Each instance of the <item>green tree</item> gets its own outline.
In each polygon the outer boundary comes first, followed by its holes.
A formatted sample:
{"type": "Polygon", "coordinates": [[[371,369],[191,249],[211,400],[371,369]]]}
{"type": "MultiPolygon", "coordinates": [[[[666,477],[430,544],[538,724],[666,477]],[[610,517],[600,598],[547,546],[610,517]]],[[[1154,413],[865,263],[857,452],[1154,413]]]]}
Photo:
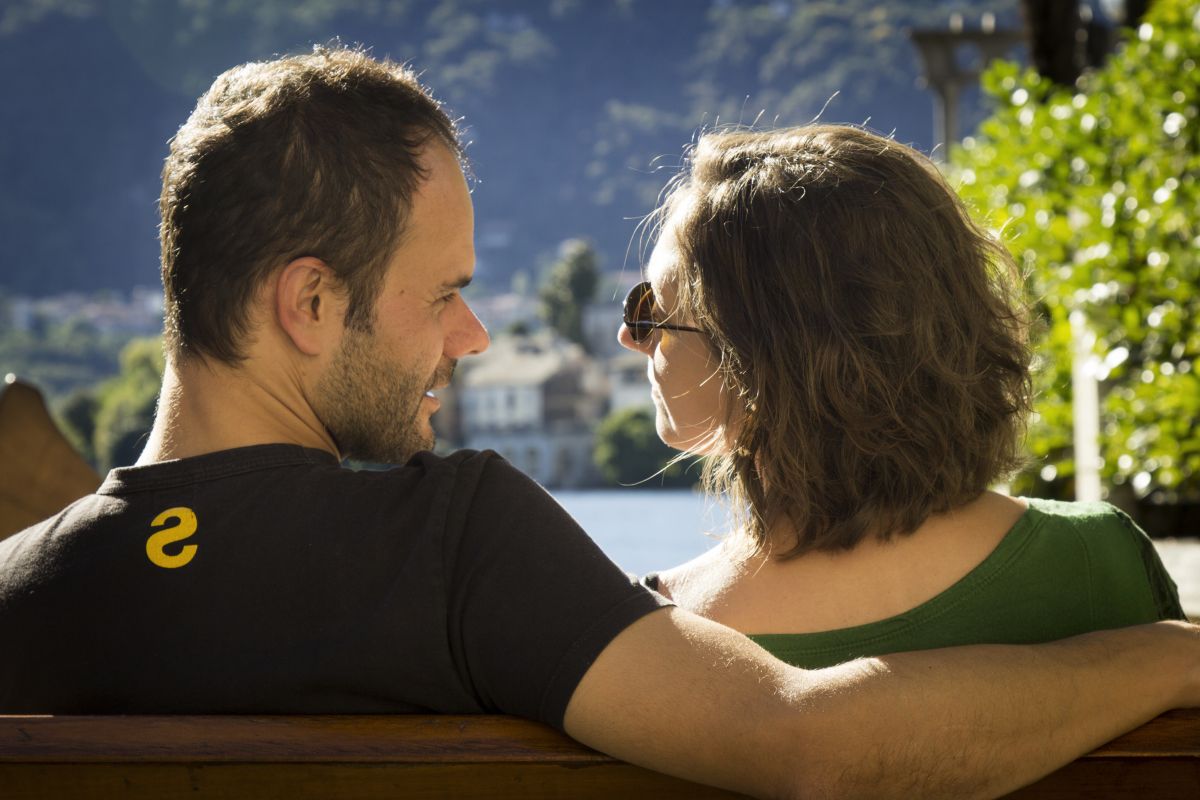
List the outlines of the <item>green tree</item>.
{"type": "Polygon", "coordinates": [[[1170,502],[1200,500],[1200,379],[1195,372],[1200,351],[1200,217],[1200,65],[1200,4],[1193,0],[1159,0],[1109,63],[1068,90],[1010,64],[998,64],[985,77],[985,88],[999,101],[999,108],[956,153],[954,170],[964,196],[983,212],[1030,274],[1030,288],[1046,324],[1039,341],[1039,393],[1029,443],[1037,462],[1017,488],[1044,492],[1046,480],[1059,481],[1058,491],[1070,493],[1064,481],[1074,474],[1071,441],[1071,316],[1080,314],[1096,337],[1095,354],[1100,360],[1102,476],[1112,485],[1129,487],[1135,495],[1170,502]]]}
{"type": "Polygon", "coordinates": [[[604,419],[598,427],[595,440],[594,461],[602,476],[611,484],[624,486],[685,487],[697,483],[697,471],[686,469],[687,464],[673,460],[677,453],[661,441],[657,434],[653,412],[642,408],[630,408],[614,412],[604,419]]]}
{"type": "Polygon", "coordinates": [[[77,389],[66,399],[58,410],[57,418],[61,429],[69,441],[85,460],[95,465],[96,461],[94,445],[97,413],[99,409],[99,399],[93,389],[77,389]]]}
{"type": "Polygon", "coordinates": [[[360,0],[225,0],[218,2],[187,0],[155,0],[151,2],[107,2],[103,0],[8,0],[0,13],[0,37],[20,34],[49,16],[60,15],[80,19],[99,18],[112,27],[146,74],[166,87],[192,96],[204,90],[217,72],[228,67],[235,53],[269,53],[296,47],[298,42],[326,37],[339,20],[356,17],[375,25],[397,25],[411,40],[394,42],[394,51],[417,56],[417,62],[444,75],[441,82],[456,100],[469,91],[487,91],[507,69],[546,60],[555,50],[543,31],[531,24],[503,26],[491,0],[440,0],[436,2],[360,0]]]}
{"type": "Polygon", "coordinates": [[[49,328],[46,333],[45,340],[48,345],[63,353],[78,358],[84,357],[94,347],[93,343],[99,339],[100,331],[88,320],[78,317],[70,317],[64,321],[49,328]]]}
{"type": "MultiPolygon", "coordinates": [[[[821,114],[827,121],[862,121],[871,114],[895,121],[894,98],[920,99],[914,95],[914,78],[920,74],[917,52],[907,34],[915,28],[943,28],[952,14],[963,15],[969,26],[985,12],[997,15],[1003,28],[1017,16],[1018,0],[933,0],[881,3],[876,0],[742,0],[689,4],[704,9],[704,23],[675,80],[682,104],[642,91],[625,93],[605,103],[597,126],[588,170],[598,204],[610,204],[625,191],[647,206],[655,207],[663,182],[662,170],[675,164],[678,142],[688,140],[698,125],[720,127],[729,124],[801,124],[821,114]],[[663,149],[647,151],[647,141],[663,149]]],[[[963,96],[960,111],[964,126],[977,120],[974,98],[963,96]]],[[[702,13],[688,8],[680,14],[702,13]]]]}
{"type": "Polygon", "coordinates": [[[559,258],[551,267],[539,293],[542,317],[553,329],[566,339],[586,346],[583,330],[582,317],[584,307],[593,300],[599,277],[596,252],[588,242],[580,239],[571,239],[563,242],[559,249],[559,258]]]}
{"type": "Polygon", "coordinates": [[[105,470],[115,466],[133,464],[152,425],[164,367],[161,341],[157,337],[131,341],[121,353],[121,373],[99,387],[93,443],[95,459],[99,468],[105,470]]]}
{"type": "Polygon", "coordinates": [[[93,386],[119,371],[119,352],[131,338],[128,334],[97,332],[92,326],[78,319],[62,324],[55,324],[42,314],[39,331],[15,329],[0,332],[0,373],[11,372],[34,384],[42,390],[55,408],[75,391],[93,386]]]}
{"type": "Polygon", "coordinates": [[[515,336],[528,336],[532,331],[531,327],[528,321],[523,319],[519,319],[511,322],[504,328],[503,333],[515,336]]]}
{"type": "Polygon", "coordinates": [[[0,336],[2,336],[10,331],[14,327],[13,322],[12,303],[7,293],[0,287],[0,336]]]}

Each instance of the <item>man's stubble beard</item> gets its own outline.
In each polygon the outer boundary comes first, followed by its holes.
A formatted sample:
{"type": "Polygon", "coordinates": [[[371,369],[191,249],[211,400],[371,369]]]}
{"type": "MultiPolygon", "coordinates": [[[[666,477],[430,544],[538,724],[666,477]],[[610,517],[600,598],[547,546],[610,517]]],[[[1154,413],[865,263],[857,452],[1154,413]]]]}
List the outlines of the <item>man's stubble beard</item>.
{"type": "Polygon", "coordinates": [[[432,430],[420,417],[422,397],[428,389],[448,383],[454,364],[431,375],[424,375],[385,352],[372,332],[348,329],[330,367],[318,381],[315,392],[315,410],[344,457],[375,463],[403,464],[417,451],[433,449],[434,441],[432,430]]]}

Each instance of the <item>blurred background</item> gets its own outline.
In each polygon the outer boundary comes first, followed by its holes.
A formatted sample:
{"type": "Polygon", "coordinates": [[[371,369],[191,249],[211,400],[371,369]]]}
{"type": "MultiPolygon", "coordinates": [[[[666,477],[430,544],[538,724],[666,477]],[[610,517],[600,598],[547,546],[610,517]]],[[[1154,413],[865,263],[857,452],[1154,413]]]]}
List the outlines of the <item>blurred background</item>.
{"type": "MultiPolygon", "coordinates": [[[[587,516],[613,504],[599,486],[668,489],[662,492],[620,490],[625,516],[680,529],[676,539],[630,540],[623,563],[638,570],[676,561],[709,543],[697,533],[721,524],[692,492],[699,468],[673,464],[655,436],[643,357],[616,348],[620,298],[639,278],[645,246],[638,227],[698,130],[727,124],[792,125],[814,120],[859,123],[933,154],[985,224],[998,232],[1024,265],[1041,320],[1038,411],[1029,436],[1031,467],[1013,480],[1012,491],[1051,497],[1103,497],[1127,509],[1155,535],[1181,537],[1200,534],[1200,382],[1192,365],[1200,351],[1197,170],[1200,163],[1200,3],[1192,0],[941,0],[919,3],[837,0],[5,0],[0,13],[0,369],[37,385],[73,446],[99,471],[135,460],[152,417],[161,366],[157,226],[158,174],[169,140],[215,75],[234,64],[302,50],[336,39],[415,66],[463,125],[473,166],[479,264],[468,298],[495,337],[488,354],[464,363],[436,421],[443,447],[495,448],[550,489],[594,531],[621,524],[587,516]]],[[[1200,577],[1200,559],[1183,567],[1200,577]]]]}

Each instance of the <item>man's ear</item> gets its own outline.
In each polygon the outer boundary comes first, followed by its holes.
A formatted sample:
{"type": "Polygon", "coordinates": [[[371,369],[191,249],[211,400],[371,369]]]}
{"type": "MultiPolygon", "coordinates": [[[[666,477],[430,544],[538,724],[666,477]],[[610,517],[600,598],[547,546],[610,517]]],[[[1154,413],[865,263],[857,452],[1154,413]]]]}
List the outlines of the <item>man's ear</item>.
{"type": "Polygon", "coordinates": [[[340,294],[334,290],[335,278],[333,271],[320,259],[308,256],[295,259],[282,268],[275,283],[274,303],[276,316],[281,328],[296,348],[306,355],[317,355],[340,339],[344,309],[340,294]]]}

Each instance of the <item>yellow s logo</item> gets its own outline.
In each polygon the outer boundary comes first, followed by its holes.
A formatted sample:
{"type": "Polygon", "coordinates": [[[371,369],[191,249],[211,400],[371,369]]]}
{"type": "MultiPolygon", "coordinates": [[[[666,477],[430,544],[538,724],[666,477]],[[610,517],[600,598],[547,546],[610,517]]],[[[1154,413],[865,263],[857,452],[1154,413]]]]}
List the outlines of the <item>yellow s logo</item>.
{"type": "Polygon", "coordinates": [[[178,555],[168,555],[164,550],[165,546],[191,537],[197,531],[197,519],[195,513],[187,507],[173,507],[162,512],[152,521],[152,527],[156,528],[165,524],[168,519],[178,520],[178,525],[161,530],[149,537],[146,543],[146,554],[152,563],[163,568],[172,569],[186,566],[194,557],[198,546],[193,544],[184,545],[178,555]]]}

